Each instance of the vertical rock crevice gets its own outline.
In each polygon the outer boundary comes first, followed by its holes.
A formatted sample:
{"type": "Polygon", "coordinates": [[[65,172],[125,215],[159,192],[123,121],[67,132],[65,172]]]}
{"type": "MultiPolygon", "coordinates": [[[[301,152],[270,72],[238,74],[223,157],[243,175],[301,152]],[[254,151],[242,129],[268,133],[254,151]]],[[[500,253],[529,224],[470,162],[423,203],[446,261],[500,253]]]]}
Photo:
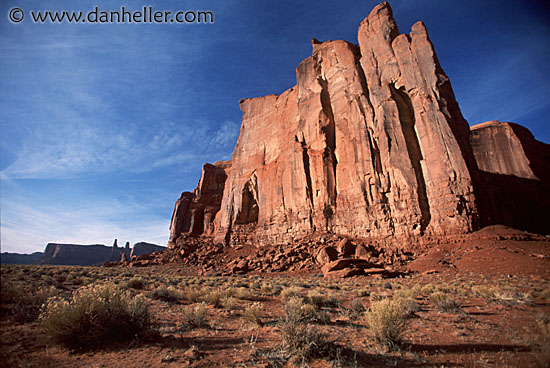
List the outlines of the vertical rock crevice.
{"type": "Polygon", "coordinates": [[[312,210],[314,206],[314,205],[312,189],[312,183],[310,167],[310,161],[309,157],[308,150],[305,140],[301,142],[302,152],[302,157],[305,175],[306,177],[306,191],[312,210]]]}
{"type": "Polygon", "coordinates": [[[390,85],[391,92],[398,109],[400,123],[405,140],[407,150],[416,180],[418,201],[421,214],[420,231],[423,234],[431,219],[430,207],[423,173],[421,164],[422,156],[419,140],[414,127],[415,123],[414,111],[412,103],[410,98],[403,88],[396,89],[394,85],[390,85]]]}
{"type": "Polygon", "coordinates": [[[331,101],[328,89],[328,82],[323,77],[319,77],[318,81],[322,88],[321,93],[321,101],[322,109],[320,118],[321,128],[326,140],[326,146],[323,155],[323,163],[327,185],[327,192],[330,203],[331,206],[335,206],[337,194],[336,186],[337,160],[335,154],[336,145],[335,122],[331,101]]]}
{"type": "Polygon", "coordinates": [[[242,199],[241,210],[240,210],[236,220],[236,224],[244,224],[257,223],[258,219],[259,208],[256,200],[248,185],[243,189],[242,195],[242,199]]]}

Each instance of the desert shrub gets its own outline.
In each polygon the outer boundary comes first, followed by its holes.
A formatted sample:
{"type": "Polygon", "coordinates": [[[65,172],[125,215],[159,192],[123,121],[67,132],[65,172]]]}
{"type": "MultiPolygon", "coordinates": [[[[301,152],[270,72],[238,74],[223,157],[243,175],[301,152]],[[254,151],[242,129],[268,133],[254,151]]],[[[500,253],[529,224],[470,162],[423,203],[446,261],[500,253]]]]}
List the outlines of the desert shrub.
{"type": "Polygon", "coordinates": [[[539,297],[545,300],[546,301],[550,301],[550,289],[546,289],[542,291],[541,291],[539,295],[539,297]]]}
{"type": "Polygon", "coordinates": [[[544,367],[550,367],[550,318],[542,318],[539,322],[538,326],[539,328],[539,332],[533,345],[533,349],[535,356],[543,368],[544,367]]]}
{"type": "Polygon", "coordinates": [[[283,305],[283,315],[286,320],[292,320],[297,322],[295,323],[308,322],[313,322],[326,323],[330,321],[330,317],[327,312],[322,311],[315,305],[307,303],[300,297],[293,297],[285,302],[283,305]]]}
{"type": "Polygon", "coordinates": [[[303,306],[314,307],[310,304],[304,304],[302,299],[294,297],[287,302],[284,307],[284,312],[278,324],[282,337],[282,342],[281,349],[285,355],[287,355],[292,362],[299,365],[304,365],[308,360],[319,357],[325,357],[330,356],[332,352],[331,346],[326,340],[325,336],[316,329],[308,325],[304,316],[303,306]]]}
{"type": "Polygon", "coordinates": [[[237,309],[238,305],[237,303],[237,299],[231,296],[226,295],[226,296],[221,299],[221,304],[223,308],[224,309],[228,311],[229,311],[237,309]]]}
{"type": "Polygon", "coordinates": [[[151,298],[158,300],[161,300],[166,302],[173,303],[177,302],[180,298],[180,294],[175,288],[171,287],[166,287],[164,285],[154,289],[151,293],[151,298]]]}
{"type": "Polygon", "coordinates": [[[409,318],[415,316],[416,314],[420,309],[420,307],[418,303],[413,298],[407,297],[398,297],[394,299],[396,300],[395,301],[400,304],[403,312],[404,316],[409,317],[409,318]]]}
{"type": "Polygon", "coordinates": [[[442,292],[435,292],[430,295],[430,300],[437,309],[442,312],[453,313],[460,311],[460,308],[457,302],[448,295],[442,292]]]}
{"type": "Polygon", "coordinates": [[[22,323],[32,322],[38,318],[43,304],[51,297],[57,294],[55,287],[40,287],[36,290],[27,290],[21,286],[8,282],[2,284],[1,301],[4,306],[6,314],[12,318],[15,322],[22,323]]]}
{"type": "Polygon", "coordinates": [[[217,289],[211,289],[203,298],[204,301],[209,304],[216,308],[218,308],[222,307],[222,300],[226,295],[221,290],[217,289]]]}
{"type": "Polygon", "coordinates": [[[140,290],[144,288],[146,284],[145,280],[140,277],[134,277],[128,281],[127,284],[128,287],[131,288],[140,290]]]}
{"type": "Polygon", "coordinates": [[[411,288],[403,287],[400,289],[395,291],[394,296],[395,297],[404,299],[413,298],[413,299],[417,297],[421,292],[421,288],[418,284],[411,288]]]}
{"type": "Polygon", "coordinates": [[[359,297],[363,297],[370,296],[370,288],[360,288],[355,290],[355,294],[359,297]]]}
{"type": "Polygon", "coordinates": [[[501,291],[496,287],[490,287],[482,285],[474,285],[471,290],[474,294],[475,295],[491,301],[494,299],[495,293],[501,291]]]}
{"type": "Polygon", "coordinates": [[[40,317],[43,326],[47,334],[56,342],[70,348],[77,349],[85,349],[100,346],[119,341],[126,341],[147,330],[150,325],[150,317],[147,303],[144,297],[140,295],[132,297],[130,293],[122,290],[111,284],[106,284],[80,288],[75,292],[70,300],[58,298],[50,298],[43,313],[40,317]]]}
{"type": "Polygon", "coordinates": [[[189,286],[186,290],[186,298],[193,302],[198,302],[202,300],[203,296],[206,292],[205,290],[197,286],[189,286]]]}
{"type": "Polygon", "coordinates": [[[253,297],[253,293],[248,289],[244,287],[240,287],[233,290],[233,296],[237,298],[237,299],[246,300],[251,300],[253,297]]]}
{"type": "Polygon", "coordinates": [[[427,295],[431,294],[432,293],[436,290],[436,286],[432,284],[425,284],[420,290],[420,294],[427,295]]]}
{"type": "Polygon", "coordinates": [[[274,285],[272,289],[271,295],[276,296],[276,295],[280,295],[283,289],[283,286],[279,285],[274,285]]]}
{"type": "Polygon", "coordinates": [[[273,286],[269,283],[262,283],[260,289],[261,290],[263,294],[268,295],[273,295],[273,286]]]}
{"type": "Polygon", "coordinates": [[[407,320],[401,304],[397,300],[383,299],[378,301],[373,301],[369,309],[365,314],[365,319],[368,327],[378,344],[384,348],[391,350],[396,349],[401,341],[402,335],[406,329],[407,325],[407,320]]]}
{"type": "Polygon", "coordinates": [[[509,290],[498,290],[494,292],[493,299],[495,302],[506,305],[527,304],[532,304],[534,303],[532,294],[527,293],[523,293],[513,290],[507,289],[509,290]]]}
{"type": "Polygon", "coordinates": [[[302,290],[302,288],[294,286],[285,288],[280,292],[282,301],[285,302],[293,298],[298,297],[299,297],[302,290]]]}
{"type": "Polygon", "coordinates": [[[322,294],[319,290],[315,289],[308,291],[307,298],[307,300],[309,303],[314,305],[318,307],[322,307],[326,302],[326,296],[322,294]]]}
{"type": "Polygon", "coordinates": [[[309,360],[320,357],[326,357],[330,346],[327,342],[325,336],[318,330],[310,326],[297,325],[290,322],[281,322],[279,326],[282,336],[282,344],[281,348],[284,353],[289,356],[290,360],[296,364],[302,366],[309,360]]]}
{"type": "Polygon", "coordinates": [[[259,302],[255,302],[245,308],[243,314],[243,316],[244,320],[257,326],[262,327],[263,327],[263,323],[261,318],[262,312],[262,304],[259,302]]]}
{"type": "Polygon", "coordinates": [[[199,328],[204,327],[209,327],[206,320],[207,314],[207,308],[205,303],[201,302],[193,306],[187,307],[189,308],[184,309],[184,317],[183,315],[184,325],[185,329],[199,328]]]}
{"type": "Polygon", "coordinates": [[[350,321],[357,320],[365,312],[365,308],[361,300],[359,299],[353,299],[350,303],[349,308],[345,309],[345,313],[348,317],[350,321]]]}

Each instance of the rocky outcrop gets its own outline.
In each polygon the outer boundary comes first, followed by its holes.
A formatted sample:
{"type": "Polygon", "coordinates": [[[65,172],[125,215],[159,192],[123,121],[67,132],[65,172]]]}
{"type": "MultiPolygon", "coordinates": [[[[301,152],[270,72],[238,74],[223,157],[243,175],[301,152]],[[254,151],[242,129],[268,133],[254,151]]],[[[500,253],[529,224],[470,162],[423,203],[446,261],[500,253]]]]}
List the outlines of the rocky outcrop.
{"type": "Polygon", "coordinates": [[[470,127],[471,133],[470,140],[478,167],[484,172],[503,175],[511,175],[522,178],[542,181],[548,183],[550,179],[550,145],[537,141],[529,130],[515,123],[494,121],[490,121],[470,127]]]}
{"type": "Polygon", "coordinates": [[[425,234],[437,235],[452,232],[469,232],[476,224],[477,214],[471,173],[477,169],[468,143],[469,127],[460,113],[447,77],[441,69],[423,24],[415,23],[409,35],[400,35],[388,4],[384,3],[375,8],[359,28],[359,47],[343,41],[313,42],[313,54],[297,67],[297,85],[282,94],[242,100],[240,104],[243,114],[241,132],[233,154],[232,169],[227,179],[219,216],[216,220],[215,236],[217,241],[230,240],[250,233],[257,242],[286,242],[314,231],[327,231],[355,237],[396,237],[417,238],[425,234]]]}
{"type": "MultiPolygon", "coordinates": [[[[44,252],[44,255],[40,262],[41,264],[60,265],[79,265],[88,266],[101,264],[112,260],[113,252],[113,247],[109,247],[101,244],[86,245],[68,244],[48,243],[44,252]]],[[[120,259],[120,252],[117,258],[120,259]]]]}
{"type": "Polygon", "coordinates": [[[30,254],[24,254],[4,252],[0,254],[0,264],[38,264],[43,256],[43,252],[37,252],[30,254]]]}
{"type": "Polygon", "coordinates": [[[214,219],[220,208],[225,182],[228,174],[231,170],[231,161],[219,161],[212,165],[207,163],[203,167],[199,183],[193,192],[183,192],[180,198],[176,203],[173,213],[170,228],[169,248],[174,246],[175,240],[183,234],[198,235],[209,235],[213,233],[214,229],[214,219]]]}
{"type": "Polygon", "coordinates": [[[550,218],[548,214],[550,210],[550,145],[537,141],[529,130],[517,124],[505,122],[491,121],[472,126],[470,139],[476,161],[481,171],[483,186],[482,204],[485,215],[483,219],[487,225],[494,224],[502,224],[525,230],[546,234],[550,233],[550,218]]]}
{"type": "Polygon", "coordinates": [[[166,247],[161,246],[150,243],[142,242],[137,242],[139,243],[135,243],[128,258],[130,259],[133,257],[137,257],[146,254],[151,254],[151,253],[163,251],[166,247]]]}
{"type": "MultiPolygon", "coordinates": [[[[359,46],[343,41],[312,41],[312,56],[301,62],[296,69],[297,85],[280,94],[241,100],[240,107],[243,112],[241,130],[231,161],[204,166],[199,184],[193,192],[184,192],[176,204],[170,229],[170,246],[189,256],[197,248],[190,238],[199,235],[212,240],[212,250],[218,249],[216,244],[245,244],[277,246],[294,242],[313,233],[329,233],[352,239],[369,239],[370,245],[343,252],[347,258],[368,256],[371,244],[409,248],[414,244],[433,241],[439,238],[468,233],[484,225],[503,223],[513,226],[525,220],[510,214],[517,199],[499,202],[498,194],[513,197],[500,176],[539,182],[525,190],[540,195],[542,177],[548,175],[546,148],[535,143],[529,132],[515,125],[507,125],[514,134],[501,138],[491,124],[472,133],[461,113],[449,80],[440,65],[423,22],[413,24],[410,34],[400,34],[388,3],[382,3],[361,23],[358,33],[359,46]],[[498,189],[490,195],[487,186],[494,186],[498,189]],[[514,162],[516,155],[524,155],[514,162]]],[[[318,254],[318,262],[336,261],[333,250],[327,248],[318,254]]],[[[532,200],[531,194],[522,197],[528,209],[532,200]]],[[[544,197],[540,209],[549,208],[544,197]]]]}
{"type": "Polygon", "coordinates": [[[131,248],[128,241],[124,248],[118,246],[116,238],[112,247],[107,246],[100,244],[87,245],[50,243],[47,244],[44,252],[38,252],[30,254],[6,253],[2,253],[0,259],[0,263],[5,264],[38,264],[61,265],[78,265],[83,266],[100,265],[109,262],[125,262],[133,258],[163,251],[166,247],[144,242],[138,242],[131,248]]]}

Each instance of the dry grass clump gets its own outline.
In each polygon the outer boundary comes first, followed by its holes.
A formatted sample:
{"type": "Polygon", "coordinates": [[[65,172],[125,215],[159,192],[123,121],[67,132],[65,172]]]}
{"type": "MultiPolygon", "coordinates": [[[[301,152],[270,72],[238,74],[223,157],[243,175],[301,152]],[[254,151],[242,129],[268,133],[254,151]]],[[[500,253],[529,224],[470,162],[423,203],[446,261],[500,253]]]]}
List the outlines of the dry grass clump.
{"type": "Polygon", "coordinates": [[[203,302],[196,304],[185,309],[184,310],[184,329],[190,329],[197,328],[208,327],[207,321],[206,319],[208,314],[206,304],[203,302]]]}
{"type": "Polygon", "coordinates": [[[158,300],[161,300],[170,303],[174,303],[176,302],[180,299],[181,295],[173,286],[167,287],[163,285],[159,287],[154,289],[151,293],[151,298],[158,300]]]}
{"type": "Polygon", "coordinates": [[[396,296],[395,301],[400,304],[403,312],[405,316],[409,318],[414,317],[419,310],[420,310],[420,306],[416,301],[415,299],[408,297],[397,297],[396,296]]]}
{"type": "Polygon", "coordinates": [[[252,291],[244,287],[239,287],[237,288],[232,290],[232,293],[235,298],[242,300],[249,300],[253,299],[254,295],[252,291]]]}
{"type": "Polygon", "coordinates": [[[307,300],[309,303],[318,307],[321,307],[327,303],[327,299],[325,295],[318,290],[320,289],[313,289],[308,292],[307,296],[307,300]]]}
{"type": "Polygon", "coordinates": [[[535,356],[543,368],[544,367],[550,367],[550,318],[542,318],[539,322],[538,326],[539,328],[539,333],[533,345],[533,349],[535,356]]]}
{"type": "Polygon", "coordinates": [[[401,341],[402,335],[405,331],[407,326],[407,321],[406,314],[401,303],[397,300],[385,299],[373,301],[369,309],[365,314],[365,318],[367,326],[374,336],[376,342],[382,347],[389,350],[397,349],[401,341]]]}
{"type": "Polygon", "coordinates": [[[475,295],[483,298],[490,302],[494,302],[505,305],[526,304],[532,303],[533,301],[532,295],[525,293],[521,293],[513,289],[496,286],[491,287],[482,285],[477,285],[472,287],[472,291],[475,295]]]}
{"type": "Polygon", "coordinates": [[[6,313],[9,316],[16,322],[21,323],[31,322],[37,319],[43,304],[51,297],[56,295],[57,291],[55,287],[40,287],[36,290],[32,291],[24,288],[11,282],[2,282],[1,298],[2,308],[6,313]]]}
{"type": "Polygon", "coordinates": [[[288,356],[292,363],[302,366],[309,360],[320,357],[326,357],[331,355],[331,345],[326,341],[325,336],[316,329],[308,324],[311,317],[309,315],[311,312],[310,308],[315,307],[311,304],[305,304],[300,297],[295,297],[288,300],[284,306],[284,312],[278,324],[282,337],[281,351],[288,356]]]}
{"type": "Polygon", "coordinates": [[[370,288],[366,287],[364,288],[357,289],[354,291],[356,296],[361,297],[365,297],[370,296],[371,291],[370,288]]]}
{"type": "Polygon", "coordinates": [[[361,300],[356,298],[351,301],[349,307],[344,310],[345,316],[346,314],[350,321],[353,321],[358,319],[363,315],[366,310],[361,300]]]}
{"type": "Polygon", "coordinates": [[[188,286],[185,293],[187,298],[188,299],[194,303],[199,302],[203,299],[203,296],[209,291],[197,286],[188,286]]]}
{"type": "Polygon", "coordinates": [[[222,300],[226,298],[228,296],[222,290],[218,289],[211,289],[209,292],[204,295],[203,300],[206,303],[211,305],[215,308],[220,308],[224,305],[222,305],[222,300]]]}
{"type": "Polygon", "coordinates": [[[413,299],[419,296],[422,292],[422,287],[418,284],[417,284],[411,288],[408,288],[404,286],[400,289],[395,291],[394,296],[395,297],[405,299],[413,299]]]}
{"type": "Polygon", "coordinates": [[[456,301],[448,295],[442,292],[435,292],[430,295],[430,300],[436,308],[441,312],[452,313],[456,313],[460,311],[460,307],[456,301]]]}
{"type": "Polygon", "coordinates": [[[270,283],[264,282],[263,284],[262,282],[260,289],[264,295],[268,295],[269,296],[273,295],[273,291],[274,289],[272,284],[270,283]]]}
{"type": "Polygon", "coordinates": [[[131,288],[140,290],[145,288],[146,284],[145,280],[143,278],[139,277],[133,277],[132,279],[128,280],[127,285],[128,288],[131,288]]]}
{"type": "Polygon", "coordinates": [[[148,304],[142,294],[134,297],[128,292],[122,290],[111,284],[79,288],[68,301],[60,298],[50,298],[40,319],[47,334],[56,342],[70,348],[77,349],[84,349],[132,339],[137,335],[147,331],[150,325],[150,316],[148,308],[148,304]]]}
{"type": "Polygon", "coordinates": [[[264,324],[262,320],[262,304],[259,302],[255,302],[250,305],[244,308],[243,316],[244,320],[255,325],[259,327],[263,327],[264,324]]]}
{"type": "Polygon", "coordinates": [[[229,311],[237,309],[238,307],[237,299],[231,296],[228,295],[221,299],[221,304],[224,310],[229,311]]]}
{"type": "Polygon", "coordinates": [[[285,320],[294,320],[298,322],[307,322],[328,323],[330,320],[330,316],[325,312],[319,309],[316,305],[304,302],[304,299],[300,297],[293,297],[285,302],[283,305],[283,311],[285,320]]]}
{"type": "Polygon", "coordinates": [[[299,287],[295,286],[291,286],[291,287],[284,288],[280,293],[283,303],[291,299],[296,297],[300,297],[301,293],[303,289],[299,287]]]}

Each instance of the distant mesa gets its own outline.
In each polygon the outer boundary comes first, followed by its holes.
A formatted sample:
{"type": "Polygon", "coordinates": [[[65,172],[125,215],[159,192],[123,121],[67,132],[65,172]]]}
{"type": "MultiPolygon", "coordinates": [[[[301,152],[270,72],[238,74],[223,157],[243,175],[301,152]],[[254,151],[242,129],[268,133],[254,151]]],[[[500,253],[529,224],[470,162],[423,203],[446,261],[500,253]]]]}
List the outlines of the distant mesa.
{"type": "Polygon", "coordinates": [[[124,259],[130,260],[134,257],[161,251],[167,248],[166,247],[144,242],[138,242],[131,248],[128,241],[124,248],[118,247],[116,238],[112,247],[99,244],[86,245],[50,243],[47,244],[44,252],[38,252],[31,254],[5,253],[1,253],[0,260],[1,264],[33,264],[56,265],[78,265],[82,266],[101,265],[108,262],[118,262],[124,259]]]}

